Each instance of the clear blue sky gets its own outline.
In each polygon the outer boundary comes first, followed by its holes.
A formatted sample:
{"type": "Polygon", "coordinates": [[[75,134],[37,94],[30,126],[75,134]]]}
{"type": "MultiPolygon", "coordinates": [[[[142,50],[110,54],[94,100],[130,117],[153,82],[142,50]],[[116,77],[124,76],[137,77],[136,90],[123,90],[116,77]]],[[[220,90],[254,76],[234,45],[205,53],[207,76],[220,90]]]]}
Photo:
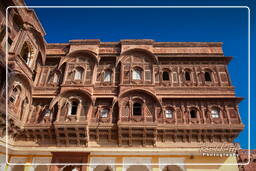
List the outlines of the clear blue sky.
{"type": "MultiPolygon", "coordinates": [[[[62,43],[72,39],[101,39],[101,41],[118,41],[121,39],[154,39],[155,41],[188,42],[224,42],[223,48],[225,56],[233,56],[234,58],[229,66],[232,83],[236,88],[236,95],[245,99],[239,104],[240,112],[243,122],[246,126],[245,129],[235,141],[240,143],[243,148],[248,148],[248,68],[248,44],[247,9],[229,9],[224,9],[35,9],[40,20],[47,34],[45,38],[50,43],[62,43]]],[[[235,0],[231,3],[227,0],[217,1],[192,1],[153,1],[143,0],[134,2],[128,1],[105,1],[101,0],[89,1],[72,1],[42,0],[40,1],[26,0],[27,5],[121,5],[237,5],[246,5],[255,11],[255,5],[245,1],[235,0]]],[[[255,123],[255,109],[251,109],[251,120],[252,124],[251,131],[253,136],[256,130],[255,123]]],[[[252,100],[255,94],[254,88],[256,80],[252,79],[252,92],[251,96],[252,100]]],[[[256,149],[255,137],[252,136],[251,145],[251,149],[256,149]]],[[[255,50],[251,56],[251,64],[255,65],[255,50]]],[[[252,65],[251,78],[255,77],[254,69],[252,65]]],[[[251,105],[254,106],[255,101],[251,101],[251,105]]],[[[254,38],[252,43],[255,45],[254,38]]],[[[251,34],[255,34],[253,30],[251,34]]]]}

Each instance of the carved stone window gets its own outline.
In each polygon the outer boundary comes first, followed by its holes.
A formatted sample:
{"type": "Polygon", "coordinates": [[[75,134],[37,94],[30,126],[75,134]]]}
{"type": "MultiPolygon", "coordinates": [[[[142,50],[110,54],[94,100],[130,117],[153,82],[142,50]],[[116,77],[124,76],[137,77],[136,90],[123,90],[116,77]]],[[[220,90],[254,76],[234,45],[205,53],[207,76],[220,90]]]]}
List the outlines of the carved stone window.
{"type": "Polygon", "coordinates": [[[58,83],[59,79],[58,74],[56,73],[54,73],[53,78],[53,83],[58,83]]]}
{"type": "Polygon", "coordinates": [[[49,83],[58,84],[59,83],[60,75],[59,73],[53,71],[50,75],[49,78],[49,82],[48,80],[49,83]]]}
{"type": "Polygon", "coordinates": [[[22,105],[22,107],[20,117],[21,121],[23,117],[27,110],[27,109],[29,102],[27,97],[23,100],[22,105]]]}
{"type": "Polygon", "coordinates": [[[135,80],[142,80],[142,69],[138,68],[134,68],[136,69],[133,69],[132,79],[135,80]]]}
{"type": "Polygon", "coordinates": [[[79,102],[75,100],[74,99],[71,103],[69,110],[68,115],[76,115],[77,113],[79,102]]]}
{"type": "Polygon", "coordinates": [[[170,80],[169,76],[169,72],[168,71],[164,71],[162,74],[163,81],[169,81],[170,80]]]}
{"type": "Polygon", "coordinates": [[[18,85],[13,88],[11,93],[10,94],[9,101],[13,103],[15,103],[20,96],[21,92],[21,87],[18,85]]]}
{"type": "Polygon", "coordinates": [[[205,81],[212,81],[210,71],[209,73],[208,71],[204,73],[204,75],[205,81]]]}
{"type": "Polygon", "coordinates": [[[165,117],[169,119],[173,118],[173,110],[172,110],[168,108],[168,109],[165,110],[165,117]]]}
{"type": "Polygon", "coordinates": [[[103,108],[101,111],[100,117],[105,118],[107,118],[109,113],[109,109],[103,108]]]}
{"type": "Polygon", "coordinates": [[[185,71],[185,80],[187,81],[191,81],[190,71],[189,73],[189,71],[185,71]]]}
{"type": "Polygon", "coordinates": [[[32,58],[32,51],[28,44],[25,42],[21,50],[21,53],[20,54],[22,58],[28,66],[29,65],[30,65],[32,58]]]}
{"type": "Polygon", "coordinates": [[[193,118],[197,118],[197,111],[195,109],[191,109],[193,110],[190,110],[190,117],[193,118]]]}
{"type": "Polygon", "coordinates": [[[137,102],[136,101],[133,105],[133,115],[136,116],[141,116],[142,114],[142,104],[137,102]]]}
{"type": "Polygon", "coordinates": [[[103,81],[106,82],[111,82],[111,80],[112,72],[109,70],[105,70],[104,72],[104,76],[103,81]]]}
{"type": "Polygon", "coordinates": [[[85,70],[81,67],[77,67],[75,70],[74,80],[82,80],[84,71],[85,70]]]}
{"type": "Polygon", "coordinates": [[[214,118],[219,118],[220,117],[220,113],[219,110],[215,109],[214,109],[212,110],[211,111],[211,117],[214,118]]]}

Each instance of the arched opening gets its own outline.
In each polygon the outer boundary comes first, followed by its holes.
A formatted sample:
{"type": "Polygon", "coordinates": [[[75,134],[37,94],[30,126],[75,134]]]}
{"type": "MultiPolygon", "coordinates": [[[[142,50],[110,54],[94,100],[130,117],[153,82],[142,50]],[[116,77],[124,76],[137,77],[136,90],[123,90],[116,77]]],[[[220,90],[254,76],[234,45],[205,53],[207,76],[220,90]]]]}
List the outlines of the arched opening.
{"type": "Polygon", "coordinates": [[[139,103],[137,102],[133,104],[133,115],[136,116],[141,116],[142,114],[142,105],[139,103]]]}
{"type": "Polygon", "coordinates": [[[206,72],[204,73],[205,81],[212,81],[210,72],[206,72]]]}
{"type": "Polygon", "coordinates": [[[169,81],[170,80],[169,76],[169,72],[165,71],[164,71],[162,75],[163,80],[165,81],[169,81]]]}
{"type": "Polygon", "coordinates": [[[70,106],[68,115],[76,115],[77,114],[78,106],[79,105],[78,101],[74,100],[71,102],[71,106],[70,106]]]}
{"type": "Polygon", "coordinates": [[[132,165],[134,166],[130,166],[127,170],[128,171],[149,171],[149,170],[146,166],[140,165],[132,165]]]}
{"type": "Polygon", "coordinates": [[[193,110],[190,110],[190,117],[193,118],[197,118],[197,111],[195,109],[191,109],[193,110]]]}
{"type": "Polygon", "coordinates": [[[23,101],[22,104],[20,118],[21,121],[23,117],[27,110],[27,105],[29,104],[27,96],[23,101]]]}
{"type": "Polygon", "coordinates": [[[25,62],[28,66],[29,65],[31,60],[31,50],[27,43],[23,43],[25,44],[23,46],[20,54],[22,58],[25,62]]]}
{"type": "Polygon", "coordinates": [[[165,111],[165,117],[170,119],[173,118],[173,110],[169,108],[168,107],[165,111]]]}
{"type": "Polygon", "coordinates": [[[104,76],[103,81],[106,82],[111,82],[111,80],[112,72],[109,70],[105,70],[104,72],[104,76]]]}
{"type": "Polygon", "coordinates": [[[181,171],[183,170],[179,167],[174,165],[168,165],[170,166],[166,166],[163,170],[164,171],[181,171]]]}
{"type": "Polygon", "coordinates": [[[98,165],[97,167],[92,170],[95,171],[113,171],[113,170],[110,166],[104,165],[98,165]]]}
{"type": "Polygon", "coordinates": [[[190,72],[186,71],[185,74],[185,80],[187,81],[191,81],[190,72]]]}
{"type": "Polygon", "coordinates": [[[53,83],[58,83],[59,81],[59,77],[57,73],[55,72],[53,75],[53,83]]]}
{"type": "Polygon", "coordinates": [[[54,71],[52,71],[49,77],[49,78],[48,82],[51,83],[58,84],[59,83],[59,79],[60,77],[58,73],[54,71]]]}
{"type": "Polygon", "coordinates": [[[134,68],[133,70],[132,79],[135,80],[142,80],[142,69],[138,68],[134,68]]]}
{"type": "Polygon", "coordinates": [[[77,67],[75,70],[74,80],[82,80],[84,71],[85,70],[81,67],[77,67]]]}
{"type": "Polygon", "coordinates": [[[218,109],[216,108],[215,108],[211,110],[211,117],[214,118],[219,118],[220,117],[220,113],[218,109]]]}
{"type": "Polygon", "coordinates": [[[18,85],[13,88],[11,93],[10,94],[9,100],[11,103],[15,103],[20,96],[21,92],[21,87],[18,85]]]}

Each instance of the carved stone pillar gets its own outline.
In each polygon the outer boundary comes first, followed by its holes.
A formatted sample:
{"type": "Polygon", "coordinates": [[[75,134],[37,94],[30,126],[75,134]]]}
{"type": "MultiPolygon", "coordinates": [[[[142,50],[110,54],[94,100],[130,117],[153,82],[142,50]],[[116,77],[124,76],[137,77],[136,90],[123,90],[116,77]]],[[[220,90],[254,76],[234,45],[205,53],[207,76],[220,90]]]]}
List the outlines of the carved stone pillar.
{"type": "Polygon", "coordinates": [[[82,101],[80,98],[77,110],[77,116],[76,114],[77,120],[78,121],[80,121],[80,118],[82,110],[82,101]]]}
{"type": "Polygon", "coordinates": [[[228,124],[231,124],[231,119],[228,111],[227,110],[227,105],[224,105],[223,108],[223,113],[224,111],[228,119],[228,124]]]}
{"type": "MultiPolygon", "coordinates": [[[[98,65],[96,64],[95,63],[92,73],[93,71],[92,75],[92,79],[91,84],[95,84],[96,83],[97,75],[97,71],[98,65]]],[[[87,79],[84,79],[84,83],[86,80],[87,79]]]]}

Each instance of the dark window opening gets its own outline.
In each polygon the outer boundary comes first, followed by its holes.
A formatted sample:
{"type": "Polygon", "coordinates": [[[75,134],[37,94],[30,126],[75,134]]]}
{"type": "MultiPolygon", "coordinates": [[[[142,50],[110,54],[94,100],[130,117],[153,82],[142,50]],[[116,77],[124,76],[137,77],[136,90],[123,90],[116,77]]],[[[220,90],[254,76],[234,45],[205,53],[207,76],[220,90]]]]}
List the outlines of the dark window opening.
{"type": "Polygon", "coordinates": [[[211,76],[209,72],[205,72],[204,76],[205,74],[205,81],[212,81],[211,78],[211,76]]]}
{"type": "Polygon", "coordinates": [[[16,86],[13,90],[14,93],[17,93],[18,91],[17,87],[16,86]]]}
{"type": "Polygon", "coordinates": [[[14,103],[15,99],[12,97],[10,97],[9,100],[10,102],[14,103]]]}
{"type": "Polygon", "coordinates": [[[191,110],[190,113],[191,118],[197,118],[197,114],[196,110],[191,110]]]}
{"type": "Polygon", "coordinates": [[[185,73],[185,79],[186,81],[190,81],[191,80],[190,75],[190,74],[187,70],[185,73]]]}
{"type": "Polygon", "coordinates": [[[9,46],[12,45],[12,41],[13,42],[11,38],[8,37],[8,42],[9,46]]]}
{"type": "Polygon", "coordinates": [[[23,47],[22,52],[21,50],[21,55],[25,62],[27,63],[29,58],[29,47],[25,44],[23,47]]]}
{"type": "Polygon", "coordinates": [[[72,115],[78,114],[77,113],[78,103],[73,101],[72,103],[71,114],[72,115]]]}
{"type": "Polygon", "coordinates": [[[169,72],[165,71],[163,73],[163,80],[165,81],[169,80],[169,72]]]}
{"type": "Polygon", "coordinates": [[[141,114],[141,110],[142,112],[141,108],[141,104],[139,103],[134,103],[133,108],[133,115],[138,116],[142,115],[141,114]]]}

